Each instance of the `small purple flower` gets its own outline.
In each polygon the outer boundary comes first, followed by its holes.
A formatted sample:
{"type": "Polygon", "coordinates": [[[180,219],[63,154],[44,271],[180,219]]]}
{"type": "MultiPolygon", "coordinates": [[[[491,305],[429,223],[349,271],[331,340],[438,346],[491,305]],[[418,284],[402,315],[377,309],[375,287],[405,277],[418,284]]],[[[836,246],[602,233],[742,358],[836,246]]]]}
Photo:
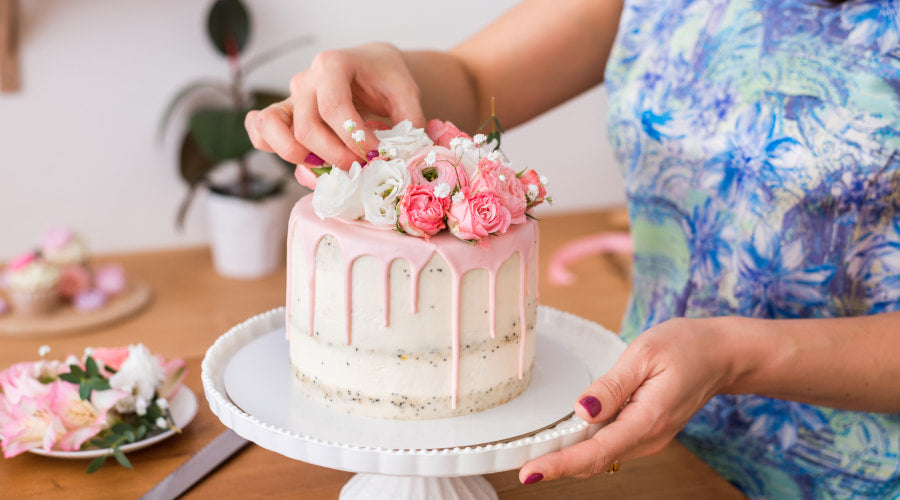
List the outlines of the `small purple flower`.
{"type": "Polygon", "coordinates": [[[80,293],[73,300],[73,306],[76,310],[84,312],[98,309],[104,306],[107,300],[107,296],[101,291],[96,289],[80,293]]]}

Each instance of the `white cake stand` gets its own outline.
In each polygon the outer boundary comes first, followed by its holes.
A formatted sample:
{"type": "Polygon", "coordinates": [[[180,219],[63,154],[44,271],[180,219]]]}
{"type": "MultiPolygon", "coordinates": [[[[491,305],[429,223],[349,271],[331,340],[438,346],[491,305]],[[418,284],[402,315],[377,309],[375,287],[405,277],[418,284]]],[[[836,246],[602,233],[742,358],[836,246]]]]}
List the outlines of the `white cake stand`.
{"type": "Polygon", "coordinates": [[[590,381],[606,372],[624,349],[624,343],[613,333],[596,324],[570,314],[541,305],[538,312],[535,376],[527,391],[508,404],[474,415],[427,421],[386,421],[342,414],[305,400],[292,380],[287,359],[287,343],[284,339],[284,308],[278,308],[246,320],[220,337],[207,352],[202,364],[202,384],[212,412],[239,435],[267,449],[304,462],[358,473],[342,488],[341,499],[432,498],[497,499],[493,487],[480,475],[514,469],[531,459],[587,439],[600,428],[600,424],[588,424],[570,412],[573,402],[590,381]],[[568,372],[569,380],[553,383],[570,387],[548,393],[541,380],[557,376],[557,372],[568,372]]]}

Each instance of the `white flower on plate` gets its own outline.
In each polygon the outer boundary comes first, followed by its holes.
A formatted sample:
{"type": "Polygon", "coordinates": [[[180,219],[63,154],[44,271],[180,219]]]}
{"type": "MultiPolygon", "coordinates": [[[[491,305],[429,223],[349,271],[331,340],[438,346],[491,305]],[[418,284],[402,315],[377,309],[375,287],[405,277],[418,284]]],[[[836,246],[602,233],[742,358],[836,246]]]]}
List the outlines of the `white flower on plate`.
{"type": "Polygon", "coordinates": [[[434,189],[434,195],[439,198],[445,198],[451,194],[451,188],[449,184],[445,182],[440,182],[434,189]]]}
{"type": "Polygon", "coordinates": [[[395,226],[397,222],[397,204],[410,182],[410,176],[405,161],[401,159],[387,160],[375,159],[363,170],[360,190],[365,219],[375,225],[395,226]]]}
{"type": "Polygon", "coordinates": [[[143,416],[155,395],[156,389],[165,379],[165,370],[156,357],[142,344],[128,346],[129,356],[122,364],[119,369],[109,380],[110,388],[122,390],[130,394],[115,404],[115,409],[121,413],[134,412],[143,416]]]}
{"type": "Polygon", "coordinates": [[[321,175],[318,179],[312,202],[315,213],[322,219],[332,217],[347,220],[355,220],[363,216],[364,212],[359,193],[361,173],[361,167],[358,162],[354,162],[348,172],[334,166],[327,174],[321,175]]]}
{"type": "Polygon", "coordinates": [[[399,123],[389,130],[377,130],[374,132],[376,136],[380,141],[379,152],[388,151],[392,153],[390,158],[400,158],[406,161],[423,148],[434,144],[422,128],[414,128],[412,124],[409,120],[404,120],[399,123]]]}

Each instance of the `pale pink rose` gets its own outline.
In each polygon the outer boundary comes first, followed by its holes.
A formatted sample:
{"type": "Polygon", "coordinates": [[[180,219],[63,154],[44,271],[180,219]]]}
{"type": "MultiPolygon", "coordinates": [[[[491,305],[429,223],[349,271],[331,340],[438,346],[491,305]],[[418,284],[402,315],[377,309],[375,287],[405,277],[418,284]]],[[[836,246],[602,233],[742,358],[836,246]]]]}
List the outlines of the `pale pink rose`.
{"type": "Polygon", "coordinates": [[[186,364],[184,359],[176,358],[166,361],[161,355],[157,355],[157,358],[163,367],[165,375],[165,379],[157,389],[157,396],[167,399],[171,399],[178,391],[182,385],[187,373],[186,364]]]}
{"type": "Polygon", "coordinates": [[[54,415],[50,407],[49,398],[45,396],[40,398],[24,397],[15,405],[0,396],[0,440],[5,458],[13,457],[34,448],[41,447],[46,451],[50,451],[56,442],[59,435],[64,434],[66,430],[58,416],[54,415]]]}
{"type": "Polygon", "coordinates": [[[473,188],[477,191],[494,191],[498,196],[503,206],[509,210],[512,224],[517,224],[525,222],[526,218],[525,214],[527,203],[525,189],[512,169],[498,161],[483,158],[479,165],[479,172],[472,181],[473,188]]]}
{"type": "Polygon", "coordinates": [[[433,186],[426,184],[410,184],[401,198],[399,205],[399,213],[398,224],[406,233],[414,236],[428,238],[436,234],[445,227],[444,219],[446,211],[449,206],[449,197],[440,198],[435,195],[433,186]]]}
{"type": "Polygon", "coordinates": [[[59,250],[66,246],[72,240],[74,233],[68,228],[57,227],[50,229],[45,233],[42,244],[43,252],[50,252],[59,250]]]}
{"type": "Polygon", "coordinates": [[[122,364],[129,357],[129,351],[128,347],[121,347],[111,348],[99,347],[92,350],[92,356],[95,361],[116,371],[118,371],[122,364]]]}
{"type": "Polygon", "coordinates": [[[118,401],[127,396],[125,391],[114,389],[99,391],[93,390],[89,400],[82,400],[79,394],[79,389],[78,385],[58,380],[51,384],[51,389],[49,401],[51,411],[57,416],[65,431],[58,436],[57,443],[58,447],[65,451],[74,451],[79,449],[83,443],[100,432],[107,425],[107,413],[118,401]]]}
{"type": "Polygon", "coordinates": [[[440,120],[434,119],[427,122],[426,127],[426,133],[431,140],[437,145],[449,148],[450,141],[457,137],[472,138],[467,134],[460,131],[452,122],[448,121],[444,122],[440,120]]]}
{"type": "Polygon", "coordinates": [[[523,186],[527,195],[530,191],[534,196],[530,197],[528,204],[528,209],[543,202],[547,194],[545,187],[543,185],[537,172],[532,169],[526,171],[519,176],[519,180],[523,185],[523,186]]]}
{"type": "Polygon", "coordinates": [[[45,397],[49,392],[47,385],[41,383],[37,380],[41,372],[42,362],[24,362],[15,364],[0,372],[0,399],[5,399],[12,404],[17,404],[24,398],[35,398],[39,399],[45,397]]]}
{"type": "Polygon", "coordinates": [[[431,146],[424,148],[410,158],[407,164],[407,168],[410,173],[410,181],[414,184],[428,184],[435,186],[444,183],[452,187],[465,187],[468,183],[465,171],[455,154],[444,146],[431,146]],[[435,161],[428,166],[429,158],[435,161]]]}
{"type": "Polygon", "coordinates": [[[60,280],[57,289],[60,295],[66,299],[71,299],[90,288],[91,284],[91,275],[85,266],[79,265],[68,265],[60,269],[60,280]]]}
{"type": "Polygon", "coordinates": [[[474,192],[468,187],[462,190],[456,200],[452,203],[448,212],[448,225],[452,234],[461,239],[479,242],[483,246],[488,246],[487,235],[492,234],[502,234],[509,228],[511,216],[508,209],[502,205],[497,194],[491,191],[474,192]]]}
{"type": "Polygon", "coordinates": [[[124,292],[127,286],[127,280],[124,270],[121,265],[113,264],[108,264],[97,269],[94,274],[95,287],[106,295],[113,296],[124,292]]]}

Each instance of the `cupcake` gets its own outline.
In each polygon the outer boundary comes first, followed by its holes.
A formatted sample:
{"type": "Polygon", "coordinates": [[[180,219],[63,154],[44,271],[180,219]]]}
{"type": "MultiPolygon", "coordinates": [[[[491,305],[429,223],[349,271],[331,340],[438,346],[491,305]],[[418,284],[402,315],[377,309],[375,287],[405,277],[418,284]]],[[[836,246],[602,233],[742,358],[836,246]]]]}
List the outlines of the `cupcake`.
{"type": "Polygon", "coordinates": [[[66,228],[52,228],[44,236],[41,249],[42,255],[47,262],[61,268],[71,266],[83,266],[87,264],[89,257],[89,252],[86,244],[79,236],[72,231],[66,228]]]}
{"type": "Polygon", "coordinates": [[[60,280],[60,273],[56,267],[38,258],[35,253],[26,253],[12,260],[7,267],[6,280],[15,313],[23,315],[34,316],[50,313],[59,303],[59,297],[57,287],[60,280]]]}

